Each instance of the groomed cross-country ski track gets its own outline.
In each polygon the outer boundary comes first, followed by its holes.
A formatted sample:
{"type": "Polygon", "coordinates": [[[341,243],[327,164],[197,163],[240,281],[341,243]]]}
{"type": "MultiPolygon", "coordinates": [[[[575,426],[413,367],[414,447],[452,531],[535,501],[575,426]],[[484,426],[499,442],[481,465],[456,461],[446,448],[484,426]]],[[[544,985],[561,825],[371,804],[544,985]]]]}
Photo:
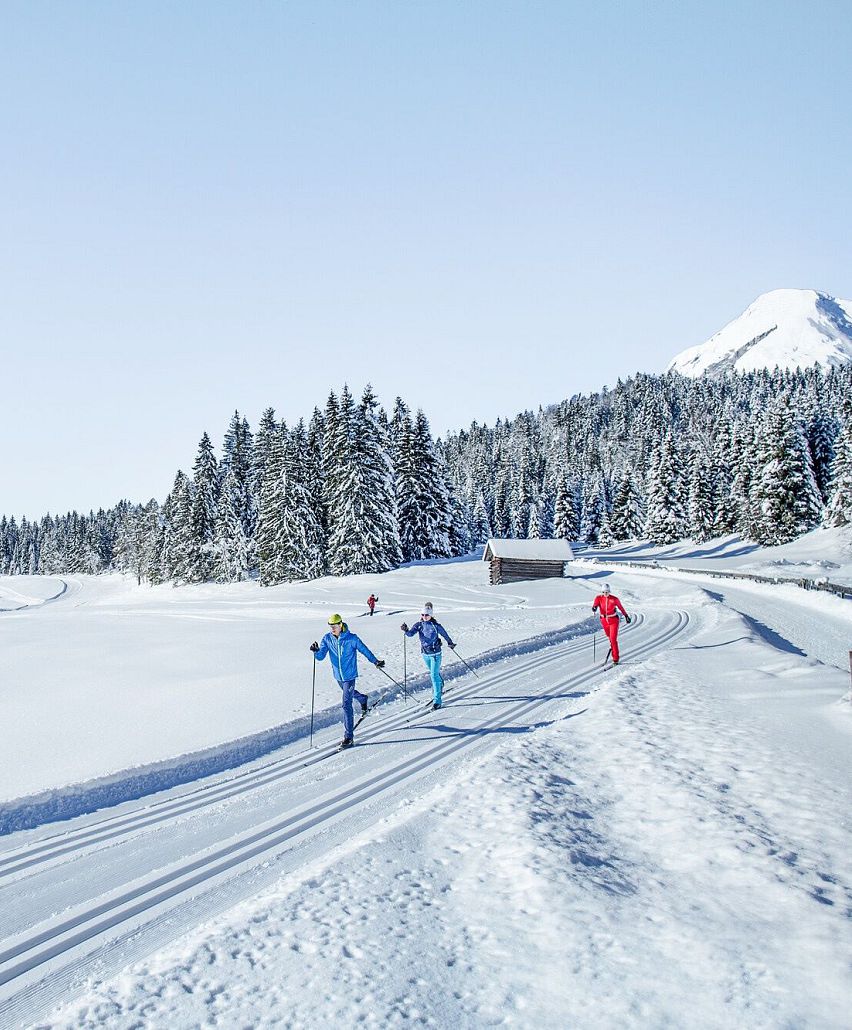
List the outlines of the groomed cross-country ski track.
{"type": "MultiPolygon", "coordinates": [[[[31,1021],[96,981],[159,949],[191,927],[224,910],[380,820],[389,811],[430,788],[440,778],[509,735],[575,717],[591,706],[613,672],[598,632],[594,661],[590,622],[554,643],[552,633],[531,642],[523,654],[494,661],[468,658],[476,669],[448,682],[442,710],[430,711],[425,690],[380,704],[359,727],[354,750],[338,753],[339,726],[315,733],[313,749],[305,736],[248,765],[106,810],[10,836],[0,843],[0,909],[3,913],[0,947],[0,1025],[12,1027],[31,1021]]],[[[683,642],[696,628],[687,610],[636,610],[632,624],[622,628],[622,669],[683,642]]]]}

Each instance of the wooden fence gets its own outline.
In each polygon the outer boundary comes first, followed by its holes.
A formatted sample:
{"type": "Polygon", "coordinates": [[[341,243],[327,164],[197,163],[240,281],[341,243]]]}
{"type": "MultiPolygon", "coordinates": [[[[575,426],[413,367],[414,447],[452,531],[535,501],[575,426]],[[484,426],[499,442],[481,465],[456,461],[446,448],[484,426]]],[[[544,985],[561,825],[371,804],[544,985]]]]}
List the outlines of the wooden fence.
{"type": "Polygon", "coordinates": [[[598,556],[587,560],[595,562],[638,568],[649,568],[701,575],[717,578],[736,579],[773,584],[790,584],[805,590],[818,590],[832,593],[844,599],[852,599],[852,586],[833,583],[825,579],[811,579],[803,577],[796,578],[781,576],[768,576],[724,570],[694,569],[660,563],[654,560],[642,562],[614,560],[608,563],[598,556]]]}

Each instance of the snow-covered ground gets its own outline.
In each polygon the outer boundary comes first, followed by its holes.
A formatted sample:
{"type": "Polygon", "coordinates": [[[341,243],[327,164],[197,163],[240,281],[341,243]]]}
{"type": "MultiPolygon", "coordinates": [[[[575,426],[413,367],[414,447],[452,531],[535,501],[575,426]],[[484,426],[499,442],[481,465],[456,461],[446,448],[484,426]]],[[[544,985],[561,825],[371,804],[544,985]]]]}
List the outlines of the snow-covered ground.
{"type": "MultiPolygon", "coordinates": [[[[852,1001],[852,711],[847,651],[852,647],[852,601],[798,589],[581,561],[572,579],[491,588],[482,562],[464,561],[406,568],[390,574],[285,587],[138,588],[123,579],[74,579],[63,585],[0,581],[0,597],[24,596],[0,616],[4,687],[0,749],[5,825],[31,825],[0,838],[0,1025],[122,1027],[424,1025],[443,1027],[522,1026],[848,1027],[852,1001]],[[315,749],[306,750],[311,666],[306,644],[321,634],[328,612],[339,610],[399,678],[402,674],[401,619],[411,621],[428,598],[479,675],[458,667],[440,714],[406,698],[388,699],[358,730],[353,752],[334,753],[340,731],[328,666],[318,667],[315,749]],[[622,629],[623,662],[601,670],[605,650],[588,617],[590,600],[608,580],[637,619],[622,629]],[[380,613],[363,616],[370,590],[380,596],[380,613]],[[75,818],[35,825],[62,810],[75,818]]],[[[772,562],[833,563],[832,579],[850,582],[849,538],[817,533],[780,555],[727,541],[656,556],[691,567],[767,569],[772,562]]],[[[375,694],[390,683],[365,664],[364,681],[375,694]]],[[[634,544],[622,557],[640,561],[652,551],[634,544]]],[[[408,646],[409,675],[422,668],[408,646]]]]}

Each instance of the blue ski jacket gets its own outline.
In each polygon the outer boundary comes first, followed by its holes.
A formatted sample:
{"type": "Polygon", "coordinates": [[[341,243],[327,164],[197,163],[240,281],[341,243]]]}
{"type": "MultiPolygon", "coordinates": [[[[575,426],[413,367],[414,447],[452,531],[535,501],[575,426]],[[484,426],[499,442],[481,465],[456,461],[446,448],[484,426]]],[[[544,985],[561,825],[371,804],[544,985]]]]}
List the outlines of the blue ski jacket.
{"type": "Polygon", "coordinates": [[[377,659],[356,634],[350,632],[344,623],[344,630],[337,639],[330,631],[324,635],[318,649],[315,653],[315,660],[320,661],[329,655],[334,677],[339,682],[354,681],[358,677],[357,660],[357,651],[362,654],[374,665],[377,659]]]}
{"type": "Polygon", "coordinates": [[[425,654],[435,654],[440,652],[442,647],[440,636],[444,637],[451,648],[456,647],[444,627],[434,619],[427,621],[421,619],[406,632],[406,636],[410,637],[418,634],[420,638],[421,652],[425,654]]]}

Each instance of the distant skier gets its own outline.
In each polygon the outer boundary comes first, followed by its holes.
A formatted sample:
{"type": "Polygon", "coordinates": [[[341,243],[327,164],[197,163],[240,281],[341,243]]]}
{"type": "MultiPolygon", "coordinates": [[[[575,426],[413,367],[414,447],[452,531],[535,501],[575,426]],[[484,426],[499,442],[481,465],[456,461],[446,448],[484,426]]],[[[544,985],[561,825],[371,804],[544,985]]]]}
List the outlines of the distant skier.
{"type": "Polygon", "coordinates": [[[379,598],[375,595],[371,594],[367,601],[370,616],[374,615],[374,610],[375,606],[378,602],[379,598]]]}
{"type": "Polygon", "coordinates": [[[629,624],[632,620],[626,612],[617,596],[611,593],[611,587],[607,584],[603,588],[603,592],[595,597],[592,610],[600,613],[601,624],[609,640],[611,647],[612,660],[614,665],[619,664],[619,651],[617,639],[619,624],[618,610],[620,610],[629,624]]]}
{"type": "Polygon", "coordinates": [[[339,614],[335,613],[328,618],[329,631],[324,636],[321,643],[313,642],[310,646],[316,661],[322,661],[329,654],[333,674],[342,691],[342,701],[344,728],[344,737],[340,747],[345,748],[353,746],[354,729],[353,696],[360,703],[362,714],[366,714],[368,709],[368,697],[355,689],[356,680],[358,675],[357,662],[357,651],[361,653],[378,668],[383,669],[385,662],[376,658],[356,634],[351,633],[339,614]]]}
{"type": "Polygon", "coordinates": [[[443,680],[440,674],[442,655],[442,635],[451,649],[456,647],[444,627],[433,618],[433,606],[428,601],[423,607],[420,621],[410,629],[405,622],[401,626],[402,631],[409,637],[419,634],[422,656],[431,676],[433,688],[433,710],[441,709],[443,680]]]}

